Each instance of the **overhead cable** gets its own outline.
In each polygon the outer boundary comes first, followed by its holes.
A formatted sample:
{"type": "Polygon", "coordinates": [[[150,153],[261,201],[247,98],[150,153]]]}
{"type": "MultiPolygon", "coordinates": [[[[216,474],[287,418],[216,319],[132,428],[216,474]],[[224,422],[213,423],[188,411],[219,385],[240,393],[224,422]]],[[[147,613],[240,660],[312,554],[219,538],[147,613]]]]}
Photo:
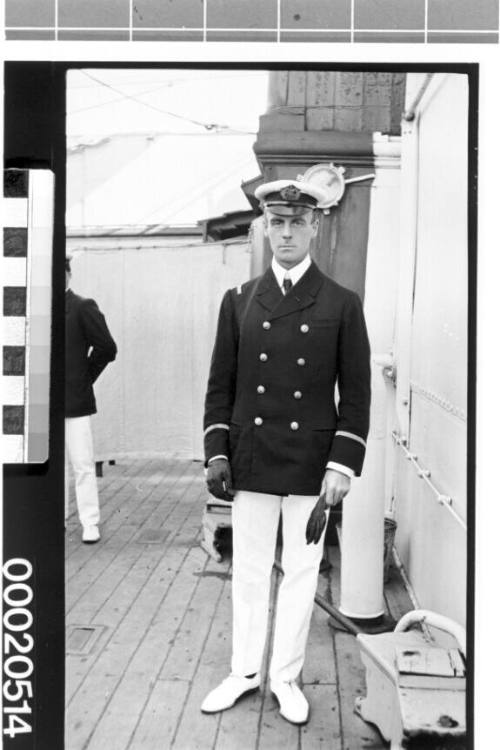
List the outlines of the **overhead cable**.
{"type": "Polygon", "coordinates": [[[142,101],[135,96],[124,92],[92,75],[86,71],[82,71],[88,78],[122,96],[126,99],[128,99],[161,114],[165,114],[180,120],[191,123],[197,126],[202,127],[208,131],[224,129],[228,129],[227,125],[216,123],[208,123],[200,121],[166,110],[164,110],[150,103],[142,101]]]}
{"type": "MultiPolygon", "coordinates": [[[[69,116],[92,109],[101,107],[116,103],[128,98],[129,96],[122,93],[119,98],[112,99],[105,102],[101,102],[67,112],[68,117],[69,116]]],[[[136,92],[135,97],[144,96],[155,92],[164,88],[171,87],[171,83],[170,82],[144,91],[136,92]]]]}

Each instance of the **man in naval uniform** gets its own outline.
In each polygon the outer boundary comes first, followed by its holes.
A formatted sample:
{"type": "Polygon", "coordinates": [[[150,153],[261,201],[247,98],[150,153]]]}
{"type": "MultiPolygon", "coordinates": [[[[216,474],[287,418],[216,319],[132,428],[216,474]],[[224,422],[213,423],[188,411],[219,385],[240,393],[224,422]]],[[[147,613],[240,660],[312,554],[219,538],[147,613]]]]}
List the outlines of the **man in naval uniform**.
{"type": "MultiPolygon", "coordinates": [[[[77,509],[82,529],[82,541],[87,544],[97,543],[100,538],[99,525],[100,513],[91,428],[91,416],[97,411],[93,385],[107,365],[116,358],[117,348],[107,326],[104,316],[93,299],[84,298],[74,293],[69,287],[71,276],[70,258],[66,258],[65,327],[66,334],[65,345],[65,440],[67,457],[73,468],[77,509]]],[[[65,518],[69,513],[68,473],[66,468],[65,518]]]]}
{"type": "Polygon", "coordinates": [[[263,209],[265,230],[273,253],[272,265],[263,275],[225,293],[221,306],[207,389],[204,422],[208,490],[217,497],[232,501],[233,545],[233,644],[230,676],[207,695],[200,709],[208,714],[230,708],[241,696],[258,688],[267,628],[270,585],[280,513],[282,518],[282,565],[284,572],[277,599],[274,639],[269,672],[271,692],[279,702],[281,716],[295,724],[306,723],[310,706],[296,682],[303,664],[324,540],[323,522],[318,535],[306,530],[312,512],[339,503],[349,491],[352,476],[361,474],[369,423],[370,385],[369,345],[361,303],[357,295],[324,275],[310,258],[310,245],[318,230],[317,204],[326,199],[322,187],[303,181],[280,180],[261,185],[255,193],[263,209]]]}

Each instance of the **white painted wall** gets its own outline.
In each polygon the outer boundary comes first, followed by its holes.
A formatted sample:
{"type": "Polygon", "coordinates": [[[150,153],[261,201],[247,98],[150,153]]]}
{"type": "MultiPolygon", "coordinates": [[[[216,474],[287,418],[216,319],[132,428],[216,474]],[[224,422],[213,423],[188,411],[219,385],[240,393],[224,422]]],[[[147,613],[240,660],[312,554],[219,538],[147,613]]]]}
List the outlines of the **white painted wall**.
{"type": "MultiPolygon", "coordinates": [[[[430,471],[430,479],[440,493],[451,496],[454,510],[465,520],[466,510],[467,313],[467,144],[468,91],[466,76],[436,74],[419,106],[416,121],[403,129],[403,164],[401,189],[403,206],[402,215],[408,220],[412,212],[407,200],[417,200],[414,227],[407,223],[402,234],[401,259],[411,273],[415,262],[413,310],[408,286],[401,284],[396,350],[398,370],[398,417],[395,430],[409,438],[409,448],[423,468],[430,471]]],[[[398,526],[396,546],[420,605],[448,616],[464,625],[466,613],[466,531],[445,507],[437,502],[435,493],[418,475],[413,465],[405,458],[400,448],[396,448],[395,509],[398,526]]],[[[408,103],[423,79],[422,75],[408,75],[408,103]]]]}
{"type": "MultiPolygon", "coordinates": [[[[141,250],[87,250],[75,255],[72,265],[73,277],[71,286],[76,293],[95,298],[104,314],[119,350],[116,361],[110,364],[95,385],[98,413],[93,419],[96,458],[105,459],[132,453],[156,453],[200,460],[203,456],[202,433],[203,404],[220,301],[225,290],[249,279],[250,256],[247,243],[181,245],[158,247],[158,237],[148,240],[157,247],[148,248],[146,239],[141,250]]],[[[117,243],[123,246],[123,238],[116,238],[117,243]]]]}

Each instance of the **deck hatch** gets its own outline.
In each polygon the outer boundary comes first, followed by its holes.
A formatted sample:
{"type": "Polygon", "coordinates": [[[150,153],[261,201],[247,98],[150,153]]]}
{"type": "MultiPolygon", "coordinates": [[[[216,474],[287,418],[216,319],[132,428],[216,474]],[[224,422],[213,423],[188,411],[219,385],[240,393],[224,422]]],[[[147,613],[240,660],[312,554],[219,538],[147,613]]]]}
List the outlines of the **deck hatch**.
{"type": "Polygon", "coordinates": [[[67,654],[78,655],[89,655],[96,644],[99,638],[106,628],[102,625],[69,625],[67,629],[66,648],[67,654]]]}

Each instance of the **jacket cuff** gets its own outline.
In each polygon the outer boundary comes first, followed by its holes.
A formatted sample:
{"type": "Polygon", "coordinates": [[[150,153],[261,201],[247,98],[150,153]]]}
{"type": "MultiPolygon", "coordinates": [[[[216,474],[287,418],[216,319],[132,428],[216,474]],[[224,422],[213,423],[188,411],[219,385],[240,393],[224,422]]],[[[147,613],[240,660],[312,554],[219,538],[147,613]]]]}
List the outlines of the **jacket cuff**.
{"type": "Polygon", "coordinates": [[[220,455],[229,456],[229,425],[222,423],[218,423],[216,424],[207,426],[204,433],[205,467],[207,466],[210,459],[220,455]]]}
{"type": "Polygon", "coordinates": [[[328,469],[332,469],[345,475],[350,478],[353,478],[355,475],[353,470],[349,467],[343,464],[337,463],[333,461],[328,461],[326,468],[328,469]]]}
{"type": "Polygon", "coordinates": [[[333,439],[332,446],[328,460],[345,466],[353,470],[355,476],[360,476],[364,460],[366,448],[366,443],[364,439],[353,433],[345,431],[338,431],[333,439]]]}

